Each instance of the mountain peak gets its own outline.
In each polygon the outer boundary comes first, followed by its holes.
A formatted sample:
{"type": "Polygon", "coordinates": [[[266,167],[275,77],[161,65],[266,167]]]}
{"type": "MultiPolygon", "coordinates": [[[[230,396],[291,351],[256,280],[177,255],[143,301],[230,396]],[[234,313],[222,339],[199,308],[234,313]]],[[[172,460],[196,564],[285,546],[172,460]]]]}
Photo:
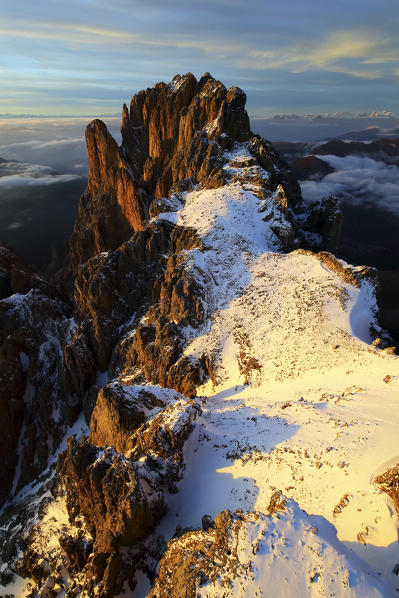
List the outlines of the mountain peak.
{"type": "Polygon", "coordinates": [[[89,124],[86,131],[86,140],[89,159],[89,179],[87,189],[83,197],[71,244],[71,262],[74,267],[103,250],[113,249],[129,238],[132,232],[140,230],[148,223],[150,205],[153,200],[167,195],[173,186],[184,181],[191,185],[212,186],[223,184],[222,165],[219,159],[220,147],[232,146],[233,142],[248,140],[252,135],[245,106],[246,94],[236,86],[228,89],[206,72],[199,81],[190,72],[182,76],[177,74],[169,84],[161,82],[133,96],[129,108],[123,104],[121,129],[122,143],[119,148],[103,122],[97,119],[89,124]]]}

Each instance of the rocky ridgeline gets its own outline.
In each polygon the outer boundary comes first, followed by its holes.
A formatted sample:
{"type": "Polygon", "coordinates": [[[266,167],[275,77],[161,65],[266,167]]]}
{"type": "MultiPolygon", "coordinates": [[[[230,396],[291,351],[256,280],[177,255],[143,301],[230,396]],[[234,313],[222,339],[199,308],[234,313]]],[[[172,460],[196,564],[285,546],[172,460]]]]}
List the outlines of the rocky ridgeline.
{"type": "MultiPolygon", "coordinates": [[[[271,191],[281,184],[288,199],[290,209],[299,214],[304,211],[300,189],[295,177],[270,144],[251,132],[247,113],[245,109],[246,94],[236,86],[229,89],[206,73],[198,82],[192,74],[175,77],[170,84],[160,83],[134,96],[129,109],[124,104],[122,116],[122,144],[119,148],[102,121],[96,120],[87,126],[86,137],[89,160],[89,179],[88,186],[80,201],[79,212],[70,244],[71,265],[73,270],[93,256],[103,251],[114,250],[131,237],[132,233],[146,228],[149,218],[158,211],[158,200],[179,191],[186,191],[195,188],[211,188],[223,186],[225,182],[223,167],[226,161],[224,150],[232,147],[235,142],[249,142],[248,148],[261,166],[272,175],[270,183],[271,191]]],[[[306,228],[306,223],[302,222],[301,228],[306,228]]]]}
{"type": "Polygon", "coordinates": [[[232,183],[249,186],[262,203],[260,218],[269,223],[280,251],[333,249],[339,237],[341,214],[333,197],[305,206],[296,178],[269,143],[251,132],[245,106],[246,96],[238,87],[226,88],[207,73],[198,82],[192,74],[176,77],[169,85],[161,83],[134,96],[129,109],[123,106],[120,148],[99,119],[88,125],[86,135],[90,168],[88,185],[80,201],[79,212],[70,243],[70,264],[64,276],[75,285],[70,299],[21,262],[4,246],[0,254],[0,310],[1,334],[0,445],[5,459],[0,501],[18,511],[18,491],[45,470],[64,436],[83,410],[91,435],[78,441],[72,437],[58,460],[56,488],[51,489],[68,514],[69,522],[51,551],[43,540],[48,530],[43,522],[51,517],[52,502],[42,508],[41,520],[30,534],[16,532],[14,553],[28,545],[24,558],[15,565],[21,574],[33,578],[31,596],[55,596],[64,583],[65,568],[70,572],[66,596],[115,596],[127,579],[133,587],[135,568],[149,548],[138,548],[165,511],[165,492],[173,491],[183,467],[183,447],[201,407],[194,399],[197,386],[215,375],[212,356],[205,353],[194,359],[183,354],[188,343],[206,323],[213,308],[206,303],[211,278],[190,265],[189,252],[194,248],[208,251],[196,230],[154,218],[160,213],[181,209],[188,191],[219,188],[232,183]],[[231,157],[238,143],[247,153],[246,159],[231,157]],[[134,559],[120,549],[127,546],[136,551],[134,559]],[[104,385],[104,374],[112,381],[104,385]]]}

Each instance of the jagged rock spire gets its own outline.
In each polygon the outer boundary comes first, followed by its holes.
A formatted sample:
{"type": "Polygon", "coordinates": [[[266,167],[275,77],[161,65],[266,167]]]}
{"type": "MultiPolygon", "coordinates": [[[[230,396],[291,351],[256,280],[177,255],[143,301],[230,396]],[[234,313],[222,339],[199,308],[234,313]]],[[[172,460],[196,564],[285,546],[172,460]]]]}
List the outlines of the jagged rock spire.
{"type": "Polygon", "coordinates": [[[71,242],[71,263],[74,269],[90,257],[104,250],[114,249],[130,237],[133,232],[143,229],[148,222],[150,205],[154,198],[166,197],[173,185],[196,184],[215,187],[223,184],[221,148],[234,142],[248,140],[252,135],[245,106],[247,96],[238,86],[228,89],[208,73],[204,74],[199,81],[189,72],[183,76],[177,75],[170,84],[158,83],[151,88],[139,92],[132,98],[130,109],[123,104],[121,128],[122,144],[119,148],[102,121],[96,119],[87,126],[86,139],[89,161],[89,177],[88,186],[81,199],[78,216],[71,242]]]}

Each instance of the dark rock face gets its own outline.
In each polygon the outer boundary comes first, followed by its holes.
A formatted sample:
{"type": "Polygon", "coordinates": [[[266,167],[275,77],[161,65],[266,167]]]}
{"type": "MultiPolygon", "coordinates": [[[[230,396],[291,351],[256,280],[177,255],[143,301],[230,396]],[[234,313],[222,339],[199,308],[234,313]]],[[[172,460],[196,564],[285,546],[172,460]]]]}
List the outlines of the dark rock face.
{"type": "Polygon", "coordinates": [[[143,374],[146,381],[178,390],[188,396],[195,394],[195,387],[203,380],[201,372],[204,368],[204,363],[187,362],[181,357],[188,338],[182,333],[186,327],[196,328],[203,322],[206,315],[205,290],[201,283],[201,279],[185,268],[187,256],[181,249],[190,249],[198,242],[195,234],[190,235],[185,230],[180,240],[180,230],[175,230],[174,242],[163,273],[159,280],[159,302],[149,307],[133,333],[119,343],[115,350],[115,358],[119,369],[115,371],[137,376],[138,381],[143,374]],[[174,252],[180,246],[180,252],[174,252]]]}
{"type": "Polygon", "coordinates": [[[68,567],[71,572],[74,573],[80,572],[85,566],[92,551],[92,542],[87,542],[83,537],[75,536],[65,533],[59,537],[59,543],[67,558],[68,567]]]}
{"type": "Polygon", "coordinates": [[[73,392],[63,360],[63,347],[68,341],[71,335],[70,308],[55,296],[55,290],[32,269],[27,267],[8,249],[1,247],[0,256],[3,282],[7,281],[9,296],[0,301],[0,450],[4,460],[0,499],[0,504],[11,494],[15,494],[25,484],[33,480],[47,466],[49,457],[58,446],[68,426],[72,425],[81,410],[78,397],[73,392]]]}
{"type": "Polygon", "coordinates": [[[97,366],[94,354],[90,345],[89,340],[82,327],[77,326],[63,346],[63,356],[66,373],[67,388],[76,393],[83,401],[83,408],[85,411],[85,398],[87,401],[87,395],[95,379],[97,366]]]}
{"type": "Polygon", "coordinates": [[[93,353],[100,370],[106,370],[111,362],[111,375],[128,374],[135,375],[138,384],[145,380],[178,390],[187,395],[195,394],[195,388],[203,379],[204,363],[193,364],[180,359],[187,340],[182,333],[183,328],[189,326],[196,327],[204,321],[205,315],[204,289],[198,279],[184,267],[188,257],[184,252],[202,244],[194,230],[173,225],[165,221],[160,221],[135,234],[115,251],[93,257],[80,269],[75,281],[75,318],[80,326],[77,340],[70,346],[70,350],[84,340],[93,353]],[[123,330],[130,331],[134,326],[134,332],[124,335],[123,330]]]}
{"type": "Polygon", "coordinates": [[[95,541],[94,546],[95,552],[112,553],[117,552],[118,545],[129,545],[146,535],[165,511],[162,493],[151,483],[151,479],[147,477],[145,487],[150,486],[151,492],[146,492],[137,468],[133,462],[111,448],[100,449],[83,439],[79,444],[71,436],[67,451],[60,457],[57,468],[60,480],[65,483],[67,506],[71,524],[78,515],[82,514],[95,541]]]}
{"type": "Polygon", "coordinates": [[[85,330],[101,372],[108,367],[112,349],[118,337],[119,327],[156,294],[157,278],[163,270],[164,256],[168,251],[173,225],[162,223],[138,232],[127,242],[114,251],[98,255],[87,261],[80,269],[75,281],[75,318],[85,330]]]}
{"type": "Polygon", "coordinates": [[[285,161],[281,159],[279,155],[268,141],[257,136],[250,138],[248,146],[249,151],[256,157],[258,162],[271,176],[270,185],[272,192],[281,184],[288,201],[286,208],[290,207],[295,212],[301,213],[304,208],[302,201],[301,191],[297,180],[285,161]]]}
{"type": "MultiPolygon", "coordinates": [[[[334,252],[338,244],[340,238],[342,223],[342,212],[340,208],[339,202],[335,197],[331,196],[323,199],[313,204],[305,226],[307,230],[317,234],[323,241],[322,246],[318,248],[330,252],[334,252]]],[[[314,247],[311,246],[311,249],[318,249],[314,247]]]]}
{"type": "Polygon", "coordinates": [[[78,217],[71,240],[71,262],[73,270],[93,256],[103,251],[114,249],[129,238],[134,231],[142,230],[147,224],[149,206],[154,199],[166,196],[174,185],[194,184],[198,183],[203,186],[219,186],[223,184],[221,146],[216,142],[220,141],[225,145],[237,141],[244,141],[250,137],[249,119],[245,109],[246,96],[239,88],[233,87],[227,90],[224,85],[207,74],[197,81],[193,75],[188,74],[183,77],[177,76],[170,85],[160,83],[134,96],[129,110],[123,106],[121,133],[123,141],[119,148],[102,121],[96,120],[87,126],[86,137],[89,159],[89,179],[88,186],[81,199],[78,217]]]}
{"type": "Polygon", "coordinates": [[[31,267],[27,265],[4,243],[0,242],[0,300],[4,299],[16,293],[25,294],[32,289],[37,289],[50,296],[54,296],[55,290],[50,284],[31,267]]]}

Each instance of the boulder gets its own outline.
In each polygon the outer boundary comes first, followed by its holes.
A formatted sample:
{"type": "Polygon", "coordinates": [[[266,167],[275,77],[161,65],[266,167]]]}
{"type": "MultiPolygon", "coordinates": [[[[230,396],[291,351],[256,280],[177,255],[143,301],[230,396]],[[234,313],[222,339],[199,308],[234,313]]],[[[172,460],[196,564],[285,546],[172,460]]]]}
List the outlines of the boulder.
{"type": "Polygon", "coordinates": [[[113,448],[100,449],[84,438],[78,443],[72,435],[68,441],[68,449],[59,457],[57,468],[60,483],[65,485],[67,506],[70,522],[73,523],[79,515],[83,516],[88,529],[94,540],[94,550],[98,553],[117,553],[118,547],[132,544],[149,533],[166,510],[162,492],[148,478],[144,481],[140,476],[136,465],[113,448]]]}

